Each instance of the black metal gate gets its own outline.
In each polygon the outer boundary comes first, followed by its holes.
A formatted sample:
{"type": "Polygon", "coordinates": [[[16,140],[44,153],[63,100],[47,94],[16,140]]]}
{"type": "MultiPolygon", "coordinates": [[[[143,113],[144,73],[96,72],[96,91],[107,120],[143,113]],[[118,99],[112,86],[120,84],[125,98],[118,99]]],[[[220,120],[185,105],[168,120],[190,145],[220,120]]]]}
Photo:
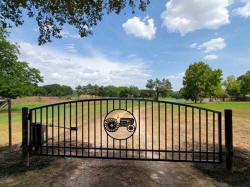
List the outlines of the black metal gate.
{"type": "Polygon", "coordinates": [[[221,112],[189,105],[179,103],[164,101],[158,101],[142,99],[114,98],[104,98],[100,99],[80,100],[49,105],[31,109],[29,115],[30,134],[29,147],[29,153],[32,155],[47,155],[52,156],[94,158],[142,160],[207,162],[218,163],[222,161],[221,122],[221,112]]]}

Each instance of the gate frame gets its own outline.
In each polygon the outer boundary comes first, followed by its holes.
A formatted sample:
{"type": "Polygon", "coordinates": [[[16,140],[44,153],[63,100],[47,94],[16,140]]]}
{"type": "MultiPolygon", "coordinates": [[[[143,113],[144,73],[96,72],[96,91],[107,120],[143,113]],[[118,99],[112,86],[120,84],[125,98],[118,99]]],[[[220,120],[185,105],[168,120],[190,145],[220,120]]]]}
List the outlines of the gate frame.
{"type": "MultiPolygon", "coordinates": [[[[226,158],[226,167],[228,171],[232,172],[233,150],[233,145],[232,116],[232,110],[228,109],[226,109],[225,111],[224,109],[225,129],[225,138],[226,158]]],[[[30,131],[29,122],[31,119],[31,114],[28,108],[24,107],[25,108],[22,108],[22,154],[23,161],[27,164],[25,165],[29,166],[29,158],[30,146],[29,137],[30,131]]],[[[221,116],[221,112],[218,112],[218,122],[219,132],[218,130],[219,136],[219,152],[220,152],[219,156],[219,160],[222,161],[222,126],[221,124],[222,120],[221,116]]],[[[125,98],[103,98],[100,100],[136,100],[141,101],[139,100],[147,101],[160,102],[156,100],[137,99],[125,98]]],[[[204,109],[209,111],[210,109],[189,105],[181,103],[179,103],[171,102],[167,101],[168,104],[176,104],[180,106],[187,106],[199,109],[204,109]]],[[[97,99],[88,99],[86,100],[80,100],[83,101],[94,101],[97,99]]],[[[73,102],[78,102],[78,100],[74,100],[76,101],[70,101],[73,102]]],[[[62,103],[56,103],[59,104],[64,104],[62,103]]],[[[108,158],[111,159],[113,158],[108,158]]]]}

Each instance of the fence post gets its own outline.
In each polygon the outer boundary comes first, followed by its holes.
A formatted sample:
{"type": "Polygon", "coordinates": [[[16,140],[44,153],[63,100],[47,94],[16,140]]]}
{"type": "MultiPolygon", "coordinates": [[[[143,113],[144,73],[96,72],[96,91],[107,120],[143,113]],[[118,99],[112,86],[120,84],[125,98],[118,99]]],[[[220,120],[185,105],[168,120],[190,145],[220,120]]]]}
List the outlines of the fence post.
{"type": "Polygon", "coordinates": [[[25,108],[22,108],[22,155],[23,161],[27,164],[25,165],[29,166],[29,158],[28,141],[28,131],[29,133],[28,126],[28,115],[29,111],[27,107],[23,107],[25,108]]]}
{"type": "Polygon", "coordinates": [[[232,172],[233,160],[233,135],[232,118],[232,110],[228,109],[227,108],[224,112],[225,116],[225,140],[226,156],[226,166],[228,171],[232,172]]]}
{"type": "Polygon", "coordinates": [[[11,150],[12,144],[12,121],[11,116],[12,118],[11,114],[12,108],[11,103],[11,99],[8,99],[8,114],[9,128],[9,147],[11,150]]]}

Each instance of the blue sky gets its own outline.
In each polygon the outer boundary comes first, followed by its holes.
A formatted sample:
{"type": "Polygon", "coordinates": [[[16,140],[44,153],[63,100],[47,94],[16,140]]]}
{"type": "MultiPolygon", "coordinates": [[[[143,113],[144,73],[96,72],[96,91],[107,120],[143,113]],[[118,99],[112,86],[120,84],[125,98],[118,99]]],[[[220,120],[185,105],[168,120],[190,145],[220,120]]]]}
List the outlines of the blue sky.
{"type": "Polygon", "coordinates": [[[250,69],[250,0],[211,0],[207,1],[201,0],[174,0],[166,1],[163,0],[159,1],[152,1],[145,13],[138,10],[135,14],[131,14],[129,10],[125,10],[119,15],[113,14],[104,16],[104,18],[97,26],[92,28],[94,34],[84,38],[79,38],[77,32],[73,27],[66,25],[62,33],[64,37],[63,39],[53,39],[53,42],[38,47],[37,37],[38,38],[37,26],[35,20],[26,18],[23,26],[11,29],[10,40],[19,44],[21,53],[20,59],[29,62],[31,66],[38,68],[44,77],[44,84],[57,83],[72,86],[91,84],[124,86],[135,85],[144,89],[147,79],[161,78],[168,78],[172,83],[174,90],[179,90],[182,86],[182,79],[185,71],[191,63],[199,61],[204,61],[209,64],[212,68],[222,68],[224,79],[229,75],[240,76],[250,69]]]}

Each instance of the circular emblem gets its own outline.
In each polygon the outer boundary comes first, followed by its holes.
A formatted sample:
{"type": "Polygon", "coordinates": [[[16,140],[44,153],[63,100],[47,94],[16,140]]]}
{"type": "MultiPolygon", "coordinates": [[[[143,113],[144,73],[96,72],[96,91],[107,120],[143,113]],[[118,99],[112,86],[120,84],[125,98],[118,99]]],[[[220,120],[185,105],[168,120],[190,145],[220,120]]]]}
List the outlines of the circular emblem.
{"type": "Polygon", "coordinates": [[[128,111],[120,109],[117,109],[112,111],[107,114],[104,120],[104,128],[107,134],[111,137],[115,139],[122,140],[130,138],[134,133],[136,130],[136,125],[137,127],[136,121],[133,115],[128,111]]]}

